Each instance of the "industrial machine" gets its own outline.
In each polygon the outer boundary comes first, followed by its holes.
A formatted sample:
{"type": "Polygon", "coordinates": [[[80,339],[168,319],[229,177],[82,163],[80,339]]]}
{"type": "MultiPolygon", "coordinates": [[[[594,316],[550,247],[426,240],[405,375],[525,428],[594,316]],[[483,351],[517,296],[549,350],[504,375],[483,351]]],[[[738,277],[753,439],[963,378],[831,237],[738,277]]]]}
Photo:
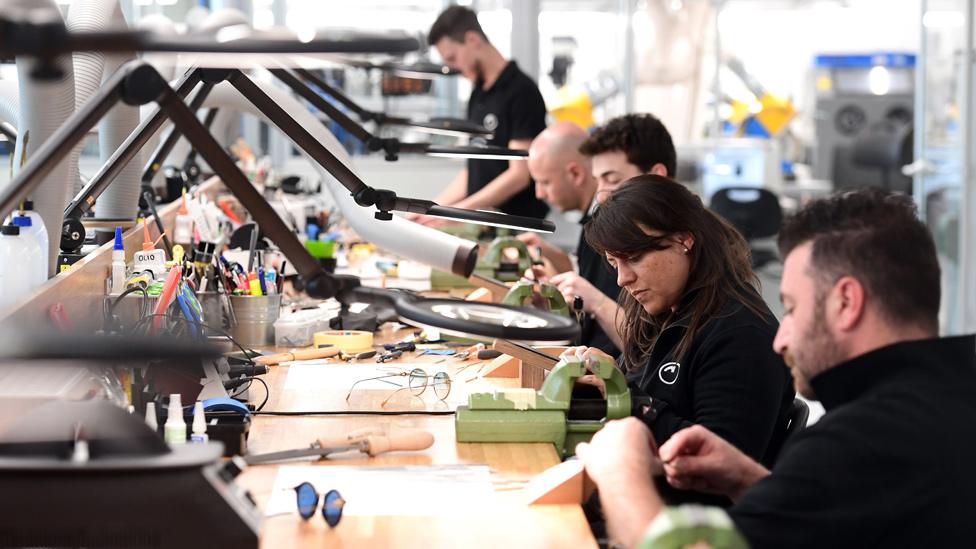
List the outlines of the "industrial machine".
{"type": "Polygon", "coordinates": [[[607,421],[626,417],[632,414],[632,399],[624,376],[610,360],[591,361],[588,365],[576,357],[561,358],[548,374],[539,390],[524,388],[498,390],[491,393],[474,393],[469,395],[468,406],[458,406],[455,418],[456,435],[458,442],[552,442],[561,455],[573,455],[576,444],[588,441],[607,421]],[[604,382],[605,399],[574,398],[573,394],[577,379],[591,372],[604,382]]]}
{"type": "MultiPolygon", "coordinates": [[[[816,144],[812,165],[814,178],[832,180],[836,189],[847,189],[869,186],[877,186],[904,191],[910,189],[911,179],[901,173],[900,166],[886,166],[864,161],[879,157],[875,154],[858,154],[858,146],[874,149],[879,141],[891,142],[891,146],[899,149],[905,144],[911,152],[910,132],[913,114],[915,54],[879,53],[871,55],[819,55],[815,60],[816,111],[815,116],[816,144]]],[[[912,161],[909,157],[900,161],[907,165],[912,161]]]]}

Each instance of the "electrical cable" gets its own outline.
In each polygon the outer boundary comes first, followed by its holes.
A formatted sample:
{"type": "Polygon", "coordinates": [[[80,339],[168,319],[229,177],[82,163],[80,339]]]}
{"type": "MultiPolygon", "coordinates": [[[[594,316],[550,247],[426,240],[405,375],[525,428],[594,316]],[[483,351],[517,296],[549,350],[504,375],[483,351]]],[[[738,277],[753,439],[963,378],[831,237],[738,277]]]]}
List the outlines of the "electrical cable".
{"type": "Polygon", "coordinates": [[[246,385],[242,388],[236,393],[229,397],[233,399],[238,397],[243,394],[249,390],[252,384],[254,378],[250,378],[252,379],[248,379],[246,385]]]}
{"type": "MultiPolygon", "coordinates": [[[[228,333],[225,331],[201,322],[194,322],[199,326],[216,334],[225,337],[235,345],[239,349],[242,351],[243,355],[247,360],[249,364],[254,365],[253,360],[247,350],[228,333]]],[[[171,320],[175,319],[180,321],[185,324],[189,324],[189,320],[180,315],[154,313],[143,316],[135,325],[133,329],[137,329],[151,319],[158,316],[166,318],[171,320]]]]}
{"type": "Polygon", "coordinates": [[[149,308],[149,297],[145,288],[141,286],[134,286],[124,291],[112,300],[110,304],[108,299],[103,300],[103,310],[104,324],[108,326],[114,317],[114,313],[116,308],[123,298],[133,293],[141,292],[143,299],[141,306],[140,318],[148,314],[149,308]]]}
{"type": "Polygon", "coordinates": [[[270,390],[268,384],[264,380],[259,377],[254,377],[250,378],[259,382],[264,386],[266,393],[265,397],[261,404],[256,408],[255,412],[261,412],[268,401],[270,397],[270,390]]]}

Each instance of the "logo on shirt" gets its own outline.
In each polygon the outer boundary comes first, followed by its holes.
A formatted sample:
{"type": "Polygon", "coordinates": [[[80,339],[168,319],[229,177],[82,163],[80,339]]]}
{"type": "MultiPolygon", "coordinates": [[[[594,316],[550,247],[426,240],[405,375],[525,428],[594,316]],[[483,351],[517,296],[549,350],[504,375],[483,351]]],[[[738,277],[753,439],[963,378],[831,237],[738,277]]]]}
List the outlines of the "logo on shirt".
{"type": "Polygon", "coordinates": [[[673,385],[677,380],[680,367],[680,363],[676,362],[668,362],[661,366],[658,373],[660,381],[668,385],[673,385]]]}
{"type": "Polygon", "coordinates": [[[496,130],[498,126],[498,119],[496,115],[492,113],[487,113],[483,119],[483,125],[487,130],[492,131],[496,130]]]}

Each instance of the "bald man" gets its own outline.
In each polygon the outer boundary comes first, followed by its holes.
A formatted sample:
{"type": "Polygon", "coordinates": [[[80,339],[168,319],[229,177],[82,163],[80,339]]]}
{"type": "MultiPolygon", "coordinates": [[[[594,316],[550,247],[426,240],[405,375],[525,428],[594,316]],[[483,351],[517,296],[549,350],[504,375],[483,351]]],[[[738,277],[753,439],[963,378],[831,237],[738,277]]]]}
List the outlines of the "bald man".
{"type": "MultiPolygon", "coordinates": [[[[549,273],[535,272],[540,277],[546,276],[563,294],[570,305],[576,295],[583,299],[584,317],[580,344],[599,348],[615,357],[619,355],[621,340],[616,322],[618,317],[617,297],[620,290],[616,283],[616,277],[604,260],[585,242],[581,231],[577,249],[579,272],[574,271],[572,261],[564,251],[540,238],[537,233],[525,233],[518,237],[528,245],[539,247],[551,266],[549,273]]],[[[535,196],[561,211],[583,211],[582,226],[589,221],[589,215],[596,203],[597,182],[592,174],[589,158],[580,153],[580,147],[588,136],[584,130],[571,122],[561,122],[547,128],[533,140],[529,149],[528,169],[535,182],[535,196]]]]}

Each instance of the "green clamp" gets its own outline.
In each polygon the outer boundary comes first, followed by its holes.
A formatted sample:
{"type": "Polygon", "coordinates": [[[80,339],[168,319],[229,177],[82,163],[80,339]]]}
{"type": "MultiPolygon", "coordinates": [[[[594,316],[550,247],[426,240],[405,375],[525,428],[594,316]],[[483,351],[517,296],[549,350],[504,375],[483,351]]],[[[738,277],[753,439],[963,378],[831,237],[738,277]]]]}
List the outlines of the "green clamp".
{"type": "Polygon", "coordinates": [[[514,306],[537,305],[534,298],[537,294],[541,299],[541,309],[569,317],[569,308],[561,292],[553,285],[546,282],[538,283],[538,295],[535,290],[537,284],[530,281],[520,280],[512,287],[501,301],[502,304],[514,306]]]}
{"type": "Polygon", "coordinates": [[[532,265],[531,257],[525,243],[515,238],[507,237],[498,237],[487,247],[485,253],[478,261],[475,272],[482,275],[508,282],[518,280],[532,265]],[[510,248],[517,249],[518,255],[517,272],[500,270],[503,262],[503,251],[510,248]]]}

